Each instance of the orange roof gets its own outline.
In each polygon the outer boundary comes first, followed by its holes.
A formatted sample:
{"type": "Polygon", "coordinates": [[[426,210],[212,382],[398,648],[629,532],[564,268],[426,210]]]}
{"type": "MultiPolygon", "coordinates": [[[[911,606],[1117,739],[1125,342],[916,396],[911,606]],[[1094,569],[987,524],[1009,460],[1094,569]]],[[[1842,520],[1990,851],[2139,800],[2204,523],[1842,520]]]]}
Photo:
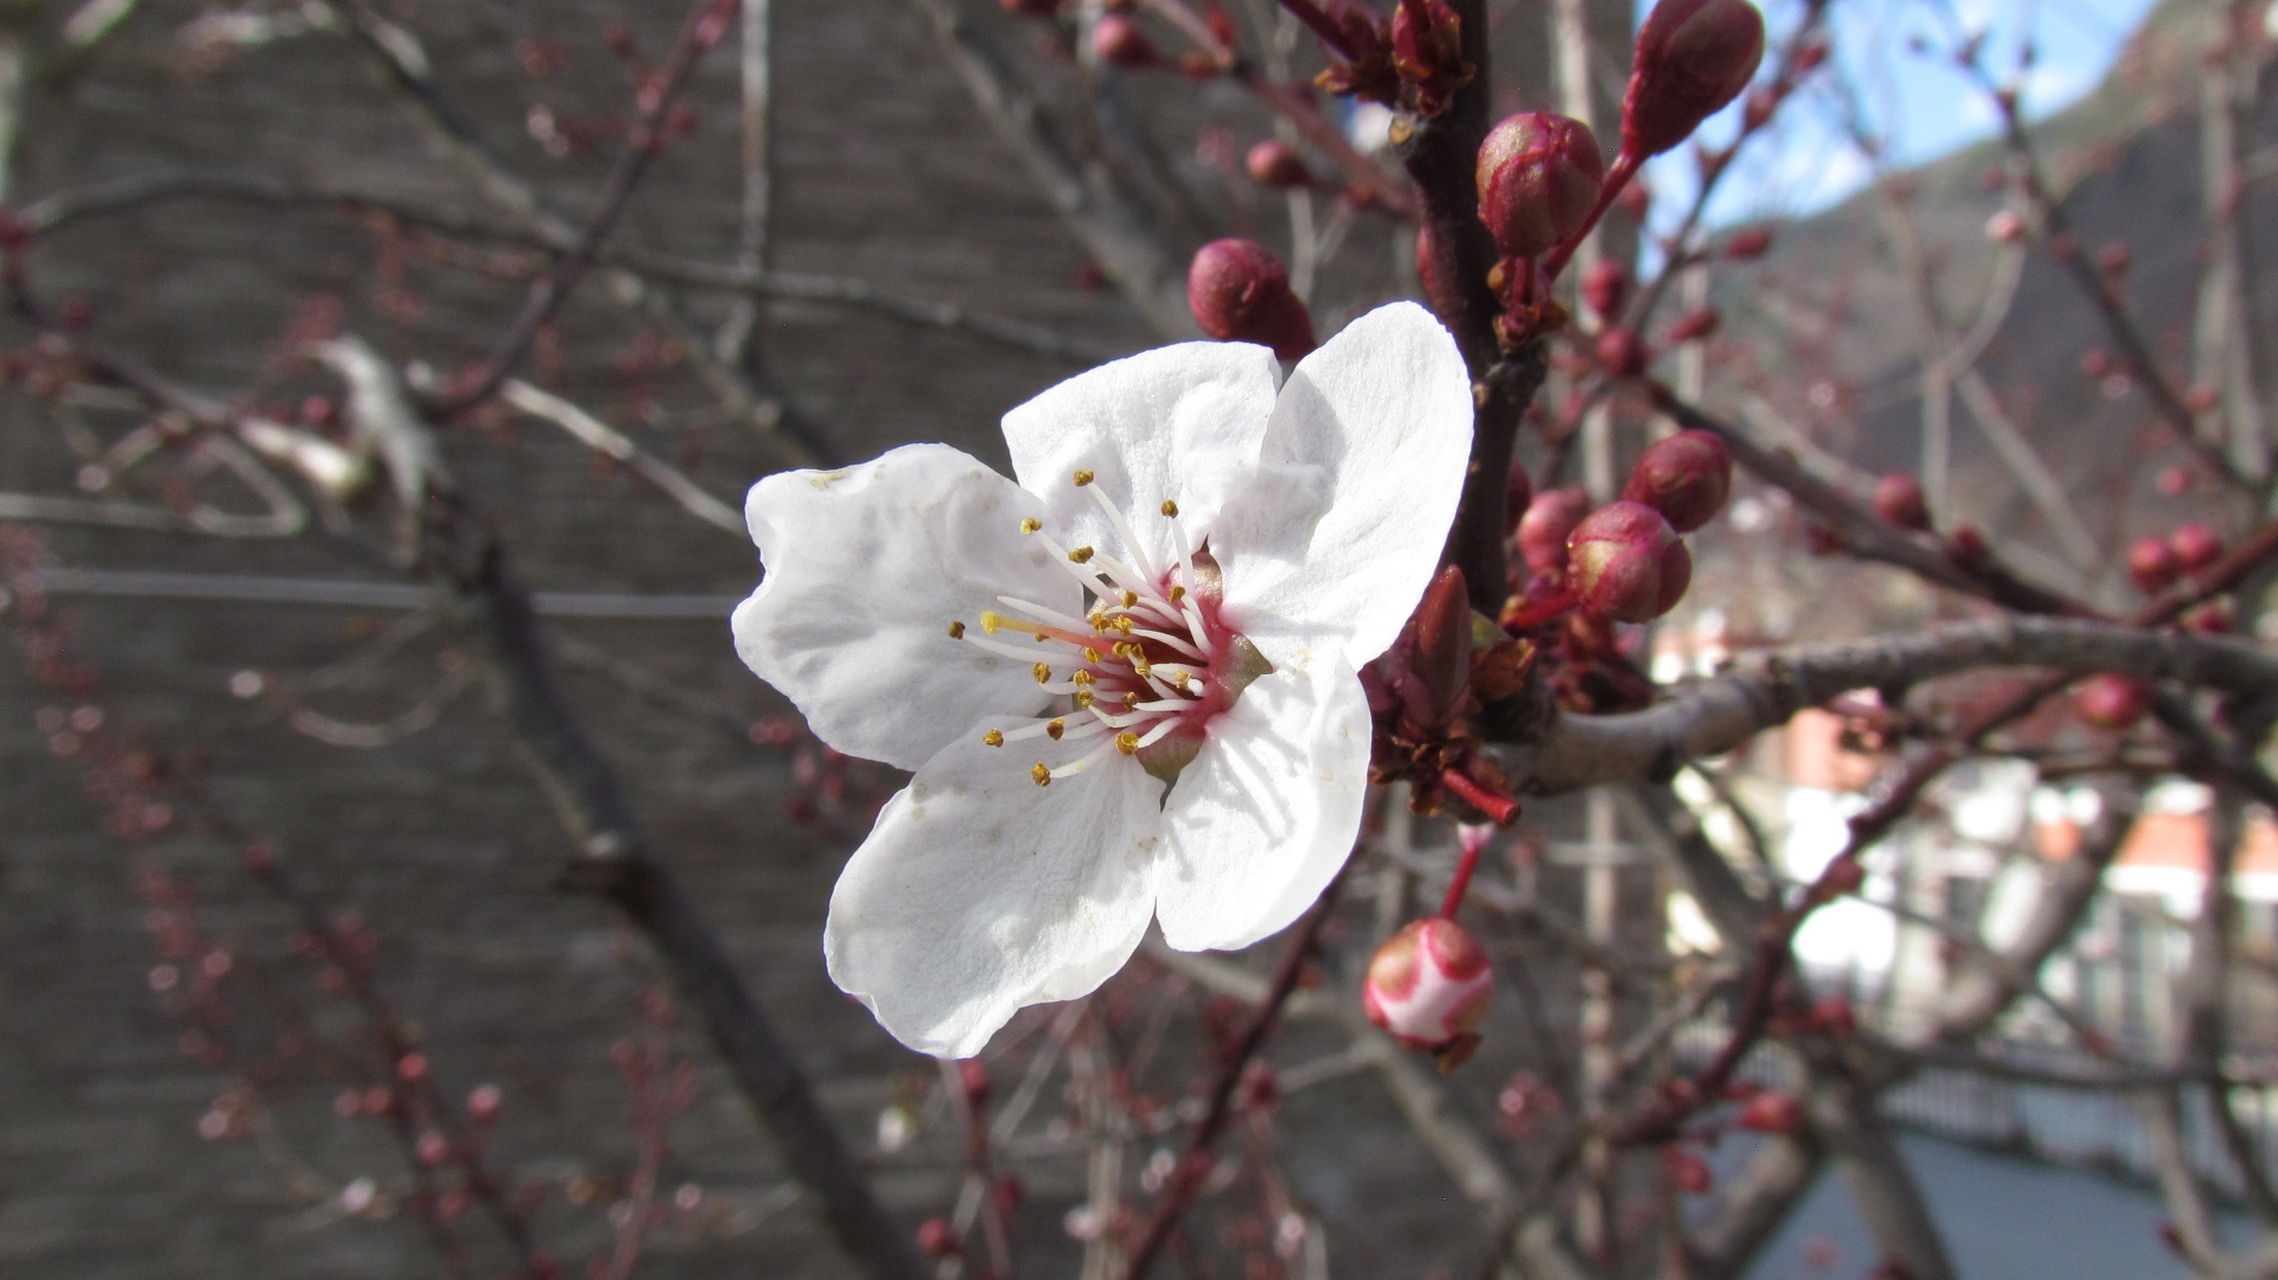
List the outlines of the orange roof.
{"type": "MultiPolygon", "coordinates": [[[[2116,861],[2120,866],[2180,868],[2204,875],[2211,864],[2207,815],[2154,812],[2141,815],[2129,834],[2116,861]]],[[[2267,813],[2257,811],[2249,821],[2235,867],[2236,874],[2278,875],[2278,826],[2267,813]]]]}

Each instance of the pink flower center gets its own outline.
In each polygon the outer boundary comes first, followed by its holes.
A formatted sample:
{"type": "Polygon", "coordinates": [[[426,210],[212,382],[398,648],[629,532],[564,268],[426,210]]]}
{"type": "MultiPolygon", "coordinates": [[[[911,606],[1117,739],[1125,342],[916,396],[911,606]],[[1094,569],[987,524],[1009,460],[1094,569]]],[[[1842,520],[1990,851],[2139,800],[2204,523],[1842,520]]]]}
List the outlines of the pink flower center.
{"type": "Polygon", "coordinates": [[[1080,619],[1024,599],[998,597],[1009,612],[982,611],[976,635],[961,620],[950,623],[950,634],[1006,657],[1028,662],[1045,691],[1068,698],[1068,710],[1046,722],[983,736],[990,747],[1041,737],[1056,741],[1100,737],[1105,740],[1085,755],[1055,768],[1038,761],[1029,773],[1038,786],[1083,771],[1117,754],[1137,756],[1153,771],[1175,773],[1199,746],[1208,722],[1231,707],[1244,686],[1268,669],[1254,647],[1223,621],[1215,565],[1189,542],[1174,501],[1164,500],[1160,513],[1170,524],[1176,561],[1154,565],[1119,510],[1092,483],[1092,472],[1076,471],[1073,483],[1091,491],[1129,553],[1123,561],[1090,546],[1063,548],[1033,518],[1021,522],[1022,534],[1040,539],[1085,589],[1087,613],[1080,619]],[[1013,641],[1008,633],[1028,635],[1026,644],[1013,641]]]}

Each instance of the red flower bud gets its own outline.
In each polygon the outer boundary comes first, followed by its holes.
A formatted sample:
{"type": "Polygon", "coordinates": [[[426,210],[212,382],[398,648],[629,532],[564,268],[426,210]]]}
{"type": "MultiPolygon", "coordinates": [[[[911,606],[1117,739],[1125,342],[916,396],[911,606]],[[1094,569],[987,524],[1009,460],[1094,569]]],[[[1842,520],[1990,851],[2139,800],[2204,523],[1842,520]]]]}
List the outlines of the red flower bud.
{"type": "Polygon", "coordinates": [[[1143,69],[1161,64],[1164,59],[1134,18],[1121,13],[1108,13],[1094,25],[1092,37],[1093,51],[1100,61],[1123,69],[1143,69]]]}
{"type": "Polygon", "coordinates": [[[1598,200],[1605,168],[1595,139],[1583,123],[1561,115],[1537,112],[1510,116],[1491,130],[1478,150],[1479,215],[1506,256],[1525,258],[1545,253],[1580,230],[1598,200]]]}
{"type": "Polygon", "coordinates": [[[955,1255],[962,1250],[956,1230],[948,1220],[943,1218],[931,1218],[920,1225],[917,1235],[917,1245],[922,1254],[930,1257],[943,1258],[955,1255]]]}
{"type": "Polygon", "coordinates": [[[1642,375],[1650,361],[1650,351],[1633,331],[1626,328],[1616,327],[1607,330],[1599,336],[1594,349],[1596,361],[1608,376],[1618,378],[1630,378],[1642,375]]]}
{"type": "Polygon", "coordinates": [[[2195,573],[2215,563],[2222,556],[2222,539],[2205,524],[2194,522],[2181,525],[2170,533],[2168,542],[2183,572],[2195,573]]]}
{"type": "Polygon", "coordinates": [[[1623,109],[1624,150],[1645,157],[1661,154],[1682,142],[1707,118],[1733,100],[1748,84],[1762,59],[1765,37],[1762,15],[1746,0],[1661,0],[1640,27],[1623,109]]]}
{"type": "Polygon", "coordinates": [[[1737,1118],[1738,1127],[1752,1131],[1769,1134],[1791,1134],[1801,1131],[1808,1122],[1803,1108],[1797,1100],[1783,1093],[1766,1091],[1755,1094],[1743,1105],[1737,1118]]]}
{"type": "Polygon", "coordinates": [[[1771,227],[1760,226],[1741,230],[1725,243],[1723,252],[1728,259],[1746,261],[1758,259],[1768,252],[1774,242],[1774,233],[1771,227]]]}
{"type": "Polygon", "coordinates": [[[1286,269],[1270,252],[1252,241],[1229,238],[1206,244],[1194,257],[1188,277],[1188,301],[1200,328],[1214,339],[1253,342],[1273,348],[1277,357],[1287,361],[1301,358],[1317,346],[1309,314],[1290,288],[1286,269]]]}
{"type": "Polygon", "coordinates": [[[1575,528],[1568,542],[1569,557],[1582,611],[1600,619],[1641,623],[1666,614],[1682,597],[1693,573],[1689,551],[1662,514],[1639,502],[1616,501],[1589,515],[1575,528]]]}
{"type": "Polygon", "coordinates": [[[1615,208],[1634,223],[1641,225],[1645,223],[1651,206],[1652,193],[1641,178],[1633,178],[1622,189],[1615,199],[1615,208]]]}
{"type": "Polygon", "coordinates": [[[1730,496],[1733,460],[1725,443],[1712,432],[1688,430],[1649,445],[1638,459],[1621,494],[1623,499],[1648,506],[1660,513],[1679,534],[1701,528],[1722,511],[1730,496]]]}
{"type": "Polygon", "coordinates": [[[1704,339],[1714,334],[1720,326],[1721,318],[1719,311],[1712,306],[1703,306],[1685,313],[1669,331],[1668,340],[1672,343],[1682,343],[1704,339]]]}
{"type": "Polygon", "coordinates": [[[1839,996],[1825,996],[1813,1002],[1807,1019],[1813,1028],[1824,1034],[1837,1037],[1847,1037],[1856,1031],[1855,1013],[1849,1001],[1839,996]]]}
{"type": "Polygon", "coordinates": [[[1714,1180],[1710,1167],[1697,1155],[1674,1146],[1662,1148],[1662,1161],[1671,1181],[1680,1192],[1694,1195],[1705,1194],[1713,1188],[1714,1180]]]}
{"type": "Polygon", "coordinates": [[[1949,558],[1953,563],[1965,568],[1975,568],[1983,565],[1991,558],[1991,547],[1980,530],[1970,525],[1962,525],[1954,529],[1949,537],[1947,550],[1949,558]]]}
{"type": "Polygon", "coordinates": [[[1576,527],[1589,512],[1589,501],[1585,490],[1579,487],[1569,487],[1546,492],[1536,496],[1518,521],[1516,536],[1522,556],[1531,571],[1538,575],[1563,572],[1568,562],[1567,542],[1576,527]]]}
{"type": "Polygon", "coordinates": [[[2104,673],[2083,681],[2077,694],[2077,704],[2084,720],[2095,727],[2111,731],[2125,731],[2140,722],[2149,711],[2151,691],[2143,682],[2118,674],[2104,673]]]}
{"type": "Polygon", "coordinates": [[[2130,577],[2139,590],[2147,594],[2159,592],[2171,585],[2182,575],[2182,564],[2175,551],[2166,540],[2156,537],[2147,537],[2132,543],[2128,555],[2128,566],[2130,577]]]}
{"type": "Polygon", "coordinates": [[[1312,174],[1296,150],[1277,139],[1266,139],[1255,144],[1246,155],[1245,168],[1252,180],[1269,188],[1284,189],[1307,186],[1313,182],[1312,174]]]}
{"type": "Polygon", "coordinates": [[[2186,630],[2202,635],[2222,635],[2234,632],[2237,624],[2235,612],[2230,602],[2224,598],[2206,601],[2183,615],[2181,621],[2186,630]]]}
{"type": "Polygon", "coordinates": [[[1584,273],[1579,287],[1582,299],[1591,311],[1602,320],[1610,322],[1618,316],[1626,302],[1633,281],[1624,263],[1608,256],[1596,262],[1584,273]]]}
{"type": "Polygon", "coordinates": [[[2112,242],[2105,245],[2098,253],[2098,265],[2105,274],[2112,276],[2120,276],[2125,274],[2130,266],[2132,255],[2128,246],[2120,242],[2112,242]]]}
{"type": "Polygon", "coordinates": [[[1371,1022],[1391,1033],[1405,1048],[1426,1051],[1445,1050],[1474,1032],[1483,1019],[1492,994],[1492,974],[1486,953],[1469,931],[1450,919],[1434,917],[1412,922],[1391,937],[1371,959],[1362,993],[1364,1012],[1371,1022]]]}
{"type": "Polygon", "coordinates": [[[1923,488],[1917,478],[1908,473],[1891,473],[1883,476],[1877,481],[1872,500],[1873,509],[1884,521],[1901,528],[1920,531],[1930,529],[1930,520],[1923,488]]]}
{"type": "Polygon", "coordinates": [[[1465,578],[1460,568],[1452,565],[1443,568],[1427,589],[1414,614],[1416,651],[1410,667],[1430,705],[1430,715],[1414,717],[1419,723],[1437,725],[1451,722],[1469,696],[1468,680],[1472,659],[1471,612],[1465,578]]]}

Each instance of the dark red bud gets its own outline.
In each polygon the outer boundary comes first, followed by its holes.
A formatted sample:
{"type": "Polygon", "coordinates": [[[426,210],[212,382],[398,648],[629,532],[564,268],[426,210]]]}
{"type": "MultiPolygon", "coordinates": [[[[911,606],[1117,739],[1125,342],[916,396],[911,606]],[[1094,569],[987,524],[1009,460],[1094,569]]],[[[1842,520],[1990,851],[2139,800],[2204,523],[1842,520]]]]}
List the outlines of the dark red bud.
{"type": "Polygon", "coordinates": [[[2128,555],[2128,568],[2131,579],[2139,590],[2147,594],[2158,592],[2173,584],[2184,572],[2181,561],[2167,540],[2156,537],[2147,537],[2132,543],[2128,555]]]}
{"type": "Polygon", "coordinates": [[[1123,69],[1141,69],[1159,65],[1164,61],[1160,52],[1148,38],[1135,19],[1125,14],[1109,13],[1101,18],[1094,27],[1092,37],[1093,51],[1100,61],[1123,69]]]}
{"type": "Polygon", "coordinates": [[[1807,1122],[1804,1109],[1797,1100],[1783,1093],[1768,1091],[1755,1094],[1743,1105],[1737,1118],[1738,1127],[1756,1132],[1771,1134],[1792,1134],[1802,1130],[1807,1122]]]}
{"type": "Polygon", "coordinates": [[[1596,140],[1581,122],[1552,113],[1532,112],[1509,116],[1488,133],[1478,152],[1479,215],[1506,257],[1528,258],[1543,254],[1578,232],[1594,207],[1603,184],[1604,164],[1596,140]]]}
{"type": "Polygon", "coordinates": [[[2233,633],[2238,625],[2235,611],[2228,599],[2214,599],[2195,607],[2182,616],[2181,622],[2185,629],[2200,635],[2223,635],[2233,633]]]}
{"type": "Polygon", "coordinates": [[[1641,179],[1633,177],[1616,197],[1615,208],[1633,222],[1642,225],[1646,221],[1650,208],[1652,196],[1650,190],[1641,179]]]}
{"type": "Polygon", "coordinates": [[[1794,56],[1792,67],[1794,76],[1800,77],[1814,70],[1825,62],[1830,52],[1828,43],[1823,39],[1816,39],[1807,43],[1797,50],[1794,56]]]}
{"type": "Polygon", "coordinates": [[[1762,86],[1749,91],[1743,109],[1743,130],[1753,132],[1762,128],[1771,120],[1784,96],[1771,86],[1762,86]]]}
{"type": "Polygon", "coordinates": [[[2168,541],[2182,570],[2187,573],[2195,573],[2214,564],[2221,557],[2223,546],[2221,538],[2205,524],[2194,522],[2181,525],[2170,533],[2168,541]]]}
{"type": "Polygon", "coordinates": [[[1271,347],[1281,360],[1298,360],[1317,346],[1309,313],[1290,288],[1286,269],[1269,251],[1252,241],[1230,238],[1211,242],[1196,253],[1188,278],[1188,301],[1201,330],[1214,339],[1252,342],[1271,347]]]}
{"type": "Polygon", "coordinates": [[[1854,892],[1864,883],[1865,873],[1863,865],[1853,856],[1844,856],[1832,861],[1821,875],[1820,884],[1831,897],[1854,892]]]}
{"type": "Polygon", "coordinates": [[[1608,330],[1599,336],[1594,349],[1597,362],[1608,376],[1618,378],[1629,378],[1641,375],[1649,364],[1650,354],[1647,348],[1634,332],[1626,328],[1617,327],[1608,330]]]}
{"type": "Polygon", "coordinates": [[[1417,649],[1412,668],[1423,681],[1433,703],[1434,724],[1450,722],[1468,696],[1468,676],[1472,660],[1471,617],[1466,580],[1460,568],[1452,565],[1444,567],[1428,588],[1414,615],[1417,625],[1417,649]]]}
{"type": "Polygon", "coordinates": [[[1507,482],[1506,497],[1506,536],[1516,536],[1519,526],[1532,503],[1533,493],[1531,478],[1523,464],[1513,461],[1507,482]]]}
{"type": "Polygon", "coordinates": [[[1579,287],[1582,299],[1591,311],[1602,320],[1609,322],[1617,318],[1626,303],[1632,283],[1630,272],[1623,263],[1610,256],[1595,262],[1583,275],[1579,287]]]}
{"type": "Polygon", "coordinates": [[[1809,1013],[1809,1022],[1824,1034],[1845,1038],[1856,1031],[1855,1013],[1849,1001],[1839,996],[1826,996],[1814,1001],[1809,1013]]]}
{"type": "Polygon", "coordinates": [[[1568,562],[1567,542],[1576,527],[1589,512],[1589,501],[1586,491],[1578,486],[1544,492],[1536,496],[1518,522],[1516,536],[1522,556],[1532,572],[1538,575],[1563,572],[1568,562]]]}
{"type": "Polygon", "coordinates": [[[1765,37],[1762,15],[1746,0],[1661,0],[1639,28],[1632,74],[1625,95],[1623,111],[1624,149],[1643,157],[1661,154],[1683,142],[1704,120],[1733,100],[1748,85],[1762,59],[1765,37]]]}
{"type": "Polygon", "coordinates": [[[1948,540],[1948,557],[1955,563],[1966,568],[1974,568],[1987,562],[1991,555],[1991,548],[1981,531],[1970,525],[1963,525],[1954,529],[1948,540]]]}
{"type": "Polygon", "coordinates": [[[1415,87],[1418,111],[1429,118],[1443,113],[1455,91],[1470,79],[1473,69],[1462,57],[1460,19],[1444,0],[1398,0],[1391,22],[1393,64],[1400,76],[1415,87]]]}
{"type": "Polygon", "coordinates": [[[2082,354],[2079,364],[2082,374],[2092,378],[2100,378],[2112,370],[2112,362],[2108,354],[2100,348],[2092,348],[2082,354]]]}
{"type": "Polygon", "coordinates": [[[1623,499],[1649,506],[1662,515],[1679,534],[1701,528],[1723,510],[1730,496],[1733,463],[1729,449],[1719,437],[1707,431],[1687,430],[1649,445],[1638,459],[1621,494],[1623,499]]]}
{"type": "Polygon", "coordinates": [[[1663,515],[1640,502],[1616,501],[1585,517],[1567,540],[1571,570],[1583,612],[1607,620],[1641,623],[1665,614],[1682,598],[1692,575],[1690,553],[1663,515]]]}
{"type": "Polygon", "coordinates": [[[1759,226],[1742,230],[1726,242],[1723,252],[1728,259],[1747,261],[1762,257],[1771,247],[1774,241],[1774,231],[1769,227],[1759,226]]]}
{"type": "Polygon", "coordinates": [[[2137,725],[2149,711],[2152,690],[2142,682],[2122,675],[2107,673],[2095,676],[2083,682],[2077,694],[2077,704],[2083,718],[2094,727],[2111,731],[2124,731],[2137,725]]]}
{"type": "Polygon", "coordinates": [[[2131,264],[2131,251],[2125,243],[2113,242],[2105,245],[2098,253],[2098,265],[2105,274],[2116,276],[2125,274],[2131,264]]]}
{"type": "Polygon", "coordinates": [[[1693,1153],[1671,1146],[1663,1149],[1662,1160],[1671,1181],[1682,1193],[1696,1195],[1705,1194],[1714,1188],[1713,1174],[1706,1162],[1693,1153]]]}
{"type": "Polygon", "coordinates": [[[1313,182],[1312,174],[1296,150],[1277,139],[1266,139],[1255,144],[1246,155],[1245,168],[1252,180],[1269,188],[1284,189],[1308,186],[1313,182]]]}
{"type": "Polygon", "coordinates": [[[1704,339],[1714,334],[1720,326],[1721,317],[1716,307],[1702,306],[1687,313],[1671,328],[1668,338],[1671,343],[1682,343],[1704,339]]]}
{"type": "Polygon", "coordinates": [[[1909,530],[1924,531],[1930,528],[1931,523],[1923,487],[1915,476],[1905,473],[1891,473],[1883,476],[1877,481],[1872,500],[1873,508],[1879,517],[1891,524],[1909,530]]]}

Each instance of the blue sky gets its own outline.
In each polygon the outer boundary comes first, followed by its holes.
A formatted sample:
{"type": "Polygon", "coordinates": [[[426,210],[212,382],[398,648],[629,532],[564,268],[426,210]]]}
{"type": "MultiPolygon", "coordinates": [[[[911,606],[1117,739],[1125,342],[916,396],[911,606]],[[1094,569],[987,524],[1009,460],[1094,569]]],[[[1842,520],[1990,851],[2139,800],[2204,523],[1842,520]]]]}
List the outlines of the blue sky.
{"type": "MultiPolygon", "coordinates": [[[[1885,162],[1901,167],[1940,155],[1989,135],[1995,125],[1991,107],[1948,58],[1957,32],[1986,33],[1984,64],[2003,79],[2018,75],[2020,50],[2030,41],[2036,57],[2021,79],[2028,114],[2041,115],[2073,102],[2098,82],[2155,0],[1834,0],[1830,11],[1836,74],[1851,93],[1843,94],[1826,71],[1742,152],[1738,169],[1723,180],[1708,212],[1711,224],[1728,225],[1770,216],[1813,212],[1854,192],[1873,174],[1873,163],[1848,138],[1846,96],[1872,132],[1886,140],[1885,162]]],[[[1681,217],[1695,186],[1689,149],[1678,149],[1649,166],[1658,226],[1681,217]]],[[[1758,0],[1776,37],[1796,22],[1801,8],[1797,0],[1758,0]]],[[[1723,140],[1737,127],[1737,106],[1704,128],[1703,137],[1723,140]]],[[[1640,16],[1652,6],[1640,0],[1640,16]]]]}

